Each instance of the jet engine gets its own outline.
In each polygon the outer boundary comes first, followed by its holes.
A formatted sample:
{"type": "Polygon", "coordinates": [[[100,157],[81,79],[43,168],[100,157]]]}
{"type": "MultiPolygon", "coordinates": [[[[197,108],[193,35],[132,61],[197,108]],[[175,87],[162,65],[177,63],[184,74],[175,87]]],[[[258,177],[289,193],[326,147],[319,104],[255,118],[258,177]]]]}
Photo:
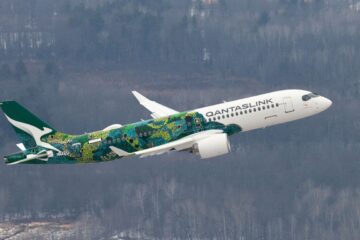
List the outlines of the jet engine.
{"type": "Polygon", "coordinates": [[[203,159],[214,157],[226,154],[230,152],[230,143],[228,139],[228,137],[226,133],[220,133],[222,134],[217,134],[198,141],[193,147],[193,153],[197,154],[198,155],[203,159]]]}

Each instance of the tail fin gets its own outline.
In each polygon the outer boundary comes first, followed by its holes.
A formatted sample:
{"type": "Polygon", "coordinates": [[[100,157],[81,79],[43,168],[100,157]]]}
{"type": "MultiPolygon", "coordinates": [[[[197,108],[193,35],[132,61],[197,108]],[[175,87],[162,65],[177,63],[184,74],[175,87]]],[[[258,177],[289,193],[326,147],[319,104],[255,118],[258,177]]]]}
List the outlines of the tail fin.
{"type": "Polygon", "coordinates": [[[14,129],[20,140],[26,148],[34,147],[41,144],[41,137],[50,133],[56,132],[56,130],[44,122],[22,106],[15,101],[7,101],[3,102],[0,102],[0,106],[6,117],[14,129]]]}

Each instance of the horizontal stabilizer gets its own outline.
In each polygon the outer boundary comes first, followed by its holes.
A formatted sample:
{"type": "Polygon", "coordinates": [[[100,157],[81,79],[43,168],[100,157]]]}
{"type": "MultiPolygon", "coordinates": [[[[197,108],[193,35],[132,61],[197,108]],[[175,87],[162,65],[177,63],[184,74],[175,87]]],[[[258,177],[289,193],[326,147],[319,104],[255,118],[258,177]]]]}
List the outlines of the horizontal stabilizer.
{"type": "Polygon", "coordinates": [[[14,162],[9,163],[6,165],[13,165],[26,162],[37,159],[38,160],[48,161],[46,160],[40,159],[48,156],[47,155],[46,153],[44,154],[39,154],[41,155],[35,154],[31,154],[29,155],[24,159],[14,162]]]}
{"type": "Polygon", "coordinates": [[[26,148],[23,143],[19,143],[15,145],[22,151],[25,151],[26,149],[26,148]]]}
{"type": "Polygon", "coordinates": [[[54,152],[55,151],[38,146],[37,147],[26,149],[19,152],[4,156],[5,163],[8,165],[12,165],[22,163],[26,163],[30,162],[30,164],[32,160],[37,160],[46,162],[50,158],[54,156],[54,152]]]}

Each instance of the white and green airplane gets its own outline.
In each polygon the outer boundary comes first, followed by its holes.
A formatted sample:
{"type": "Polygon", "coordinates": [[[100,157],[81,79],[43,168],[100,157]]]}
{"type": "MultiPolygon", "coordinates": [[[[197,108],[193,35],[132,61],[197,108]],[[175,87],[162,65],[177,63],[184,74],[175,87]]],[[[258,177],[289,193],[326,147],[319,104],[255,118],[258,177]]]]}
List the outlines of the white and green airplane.
{"type": "Polygon", "coordinates": [[[15,101],[5,101],[0,103],[1,108],[21,141],[17,145],[21,151],[4,157],[6,163],[10,165],[21,163],[44,164],[71,163],[87,163],[108,161],[130,156],[138,156],[142,157],[160,154],[171,151],[188,151],[198,155],[203,159],[219,156],[227,153],[231,150],[228,136],[238,133],[292,121],[307,117],[322,112],[331,106],[332,102],[328,99],[312,92],[301,90],[282,90],[201,108],[189,111],[180,112],[150,100],[133,90],[133,93],[141,105],[148,109],[151,113],[152,119],[124,125],[116,124],[109,126],[102,130],[80,135],[73,135],[59,132],[23,107],[15,101]]]}

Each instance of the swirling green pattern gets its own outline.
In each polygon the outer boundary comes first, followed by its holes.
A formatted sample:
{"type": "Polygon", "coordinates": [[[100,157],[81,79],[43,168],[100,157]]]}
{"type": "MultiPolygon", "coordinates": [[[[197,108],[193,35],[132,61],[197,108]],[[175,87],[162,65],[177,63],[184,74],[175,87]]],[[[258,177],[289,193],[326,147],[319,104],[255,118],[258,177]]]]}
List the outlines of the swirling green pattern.
{"type": "MultiPolygon", "coordinates": [[[[74,136],[55,131],[47,135],[43,136],[41,140],[50,144],[61,151],[46,161],[36,160],[32,160],[26,163],[86,163],[108,161],[120,158],[110,148],[110,145],[130,153],[132,153],[171,142],[192,134],[203,131],[213,129],[220,129],[230,135],[241,130],[240,126],[234,125],[230,125],[226,126],[217,122],[207,122],[203,115],[197,112],[182,112],[164,118],[152,119],[131,124],[107,131],[100,131],[74,136]]],[[[44,149],[40,147],[35,147],[33,151],[38,152],[44,149]]],[[[21,157],[19,156],[12,161],[21,157]]]]}

